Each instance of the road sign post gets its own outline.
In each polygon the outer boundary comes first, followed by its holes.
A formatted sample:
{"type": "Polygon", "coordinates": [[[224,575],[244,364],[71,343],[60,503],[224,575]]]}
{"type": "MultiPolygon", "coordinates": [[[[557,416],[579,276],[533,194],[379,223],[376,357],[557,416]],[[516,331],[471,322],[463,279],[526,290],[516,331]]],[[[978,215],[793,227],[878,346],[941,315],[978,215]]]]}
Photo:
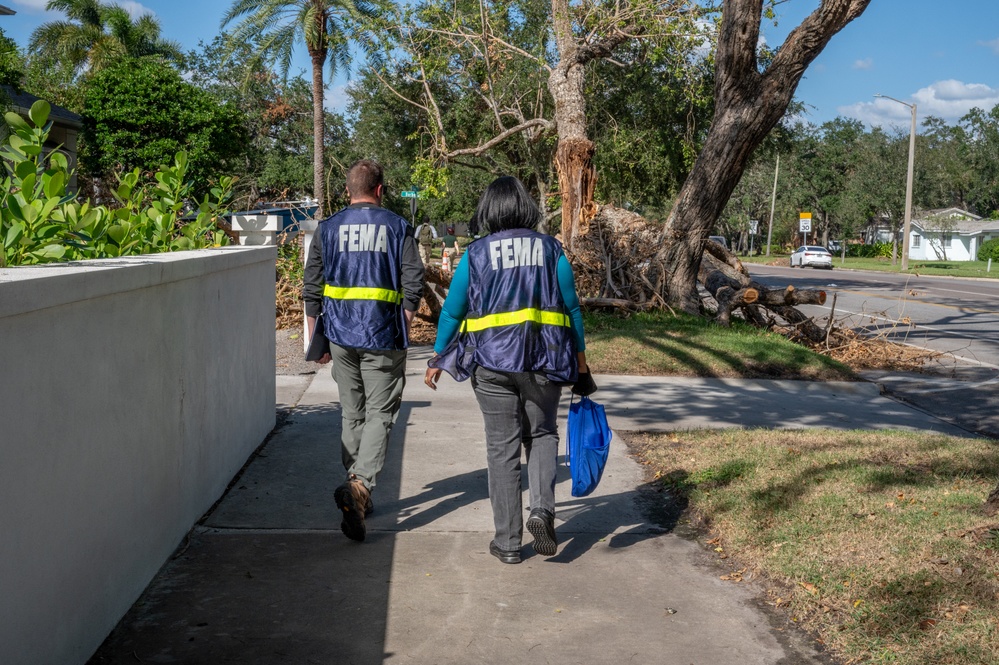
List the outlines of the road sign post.
{"type": "Polygon", "coordinates": [[[807,245],[807,235],[811,230],[811,212],[801,212],[799,216],[799,229],[803,236],[803,245],[807,245]]]}
{"type": "Polygon", "coordinates": [[[410,208],[413,226],[416,226],[416,214],[418,206],[417,202],[418,200],[418,188],[414,188],[413,190],[405,190],[400,193],[401,197],[410,199],[410,208]]]}

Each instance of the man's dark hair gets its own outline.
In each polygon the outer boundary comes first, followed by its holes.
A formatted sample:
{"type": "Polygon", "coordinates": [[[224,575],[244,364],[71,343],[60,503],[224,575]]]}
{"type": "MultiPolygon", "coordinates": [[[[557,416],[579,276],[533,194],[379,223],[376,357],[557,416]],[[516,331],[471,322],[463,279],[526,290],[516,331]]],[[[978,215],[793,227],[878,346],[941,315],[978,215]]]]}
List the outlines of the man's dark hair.
{"type": "Polygon", "coordinates": [[[374,197],[377,186],[383,184],[383,167],[373,160],[363,159],[356,162],[349,168],[346,178],[346,187],[350,198],[365,197],[374,197]]]}
{"type": "Polygon", "coordinates": [[[541,211],[524,186],[517,178],[510,176],[502,176],[491,183],[481,197],[471,222],[474,229],[492,233],[504,230],[522,228],[536,230],[541,220],[541,211]]]}

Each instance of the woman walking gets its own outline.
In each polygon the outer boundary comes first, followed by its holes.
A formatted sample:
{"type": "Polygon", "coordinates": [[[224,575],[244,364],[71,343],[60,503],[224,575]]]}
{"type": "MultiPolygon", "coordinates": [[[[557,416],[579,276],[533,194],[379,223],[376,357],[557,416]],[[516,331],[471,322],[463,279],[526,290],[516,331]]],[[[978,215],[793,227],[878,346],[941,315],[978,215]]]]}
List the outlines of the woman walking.
{"type": "Polygon", "coordinates": [[[489,493],[496,532],[489,551],[504,563],[519,563],[524,525],[521,482],[521,449],[527,457],[530,511],[526,526],[534,538],[533,549],[544,557],[556,555],[557,540],[554,526],[556,463],[559,441],[556,418],[562,387],[571,384],[575,393],[588,394],[596,390],[586,364],[582,322],[572,269],[557,240],[536,230],[542,214],[520,181],[507,175],[492,182],[480,198],[472,225],[489,234],[469,245],[455,272],[440,318],[434,356],[429,362],[424,382],[434,390],[443,369],[460,381],[470,377],[485,423],[489,493]]]}

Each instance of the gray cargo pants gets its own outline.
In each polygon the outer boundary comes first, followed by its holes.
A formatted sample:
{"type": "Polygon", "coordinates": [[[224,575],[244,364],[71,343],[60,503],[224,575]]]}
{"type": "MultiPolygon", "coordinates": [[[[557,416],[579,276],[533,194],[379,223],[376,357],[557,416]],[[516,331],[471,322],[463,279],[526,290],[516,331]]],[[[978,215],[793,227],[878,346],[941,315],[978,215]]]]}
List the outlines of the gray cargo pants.
{"type": "Polygon", "coordinates": [[[556,463],[559,443],[557,413],[562,386],[552,382],[541,372],[508,373],[495,371],[478,366],[472,377],[472,385],[484,419],[485,428],[489,493],[496,534],[494,540],[499,549],[517,550],[521,548],[524,523],[521,482],[521,447],[527,455],[530,509],[543,508],[555,513],[556,463]]]}
{"type": "Polygon", "coordinates": [[[343,464],[349,474],[355,474],[369,490],[375,486],[378,474],[384,465],[390,432],[398,417],[405,380],[406,350],[373,351],[339,346],[331,343],[332,375],[337,384],[342,412],[342,427],[341,450],[343,464]]]}

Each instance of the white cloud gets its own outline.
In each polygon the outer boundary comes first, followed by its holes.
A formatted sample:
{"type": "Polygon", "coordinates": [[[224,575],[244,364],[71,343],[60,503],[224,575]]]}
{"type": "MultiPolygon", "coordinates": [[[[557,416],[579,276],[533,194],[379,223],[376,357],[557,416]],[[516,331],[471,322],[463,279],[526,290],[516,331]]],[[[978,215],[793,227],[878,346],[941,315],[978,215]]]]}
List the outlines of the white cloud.
{"type": "Polygon", "coordinates": [[[874,63],[872,58],[868,57],[863,59],[856,60],[853,64],[853,69],[862,70],[868,70],[873,69],[874,63]]]}
{"type": "Polygon", "coordinates": [[[978,41],[979,45],[985,46],[991,49],[995,53],[999,56],[999,39],[988,41],[978,41]]]}
{"type": "Polygon", "coordinates": [[[111,4],[117,4],[127,11],[132,18],[136,19],[144,15],[155,15],[155,12],[139,3],[132,0],[116,0],[118,1],[111,4]]]}
{"type": "Polygon", "coordinates": [[[37,13],[38,12],[44,12],[48,0],[11,0],[12,4],[16,7],[24,8],[31,12],[37,13]]]}
{"type": "MultiPolygon", "coordinates": [[[[901,100],[907,103],[915,103],[917,107],[917,122],[930,115],[941,118],[950,123],[956,122],[973,108],[977,107],[987,111],[999,104],[999,90],[984,84],[973,83],[969,84],[952,79],[936,82],[901,100]]],[[[858,119],[872,126],[898,126],[907,127],[911,119],[911,110],[905,106],[886,98],[877,98],[868,102],[860,102],[847,106],[840,107],[836,110],[842,115],[858,119]]]]}

